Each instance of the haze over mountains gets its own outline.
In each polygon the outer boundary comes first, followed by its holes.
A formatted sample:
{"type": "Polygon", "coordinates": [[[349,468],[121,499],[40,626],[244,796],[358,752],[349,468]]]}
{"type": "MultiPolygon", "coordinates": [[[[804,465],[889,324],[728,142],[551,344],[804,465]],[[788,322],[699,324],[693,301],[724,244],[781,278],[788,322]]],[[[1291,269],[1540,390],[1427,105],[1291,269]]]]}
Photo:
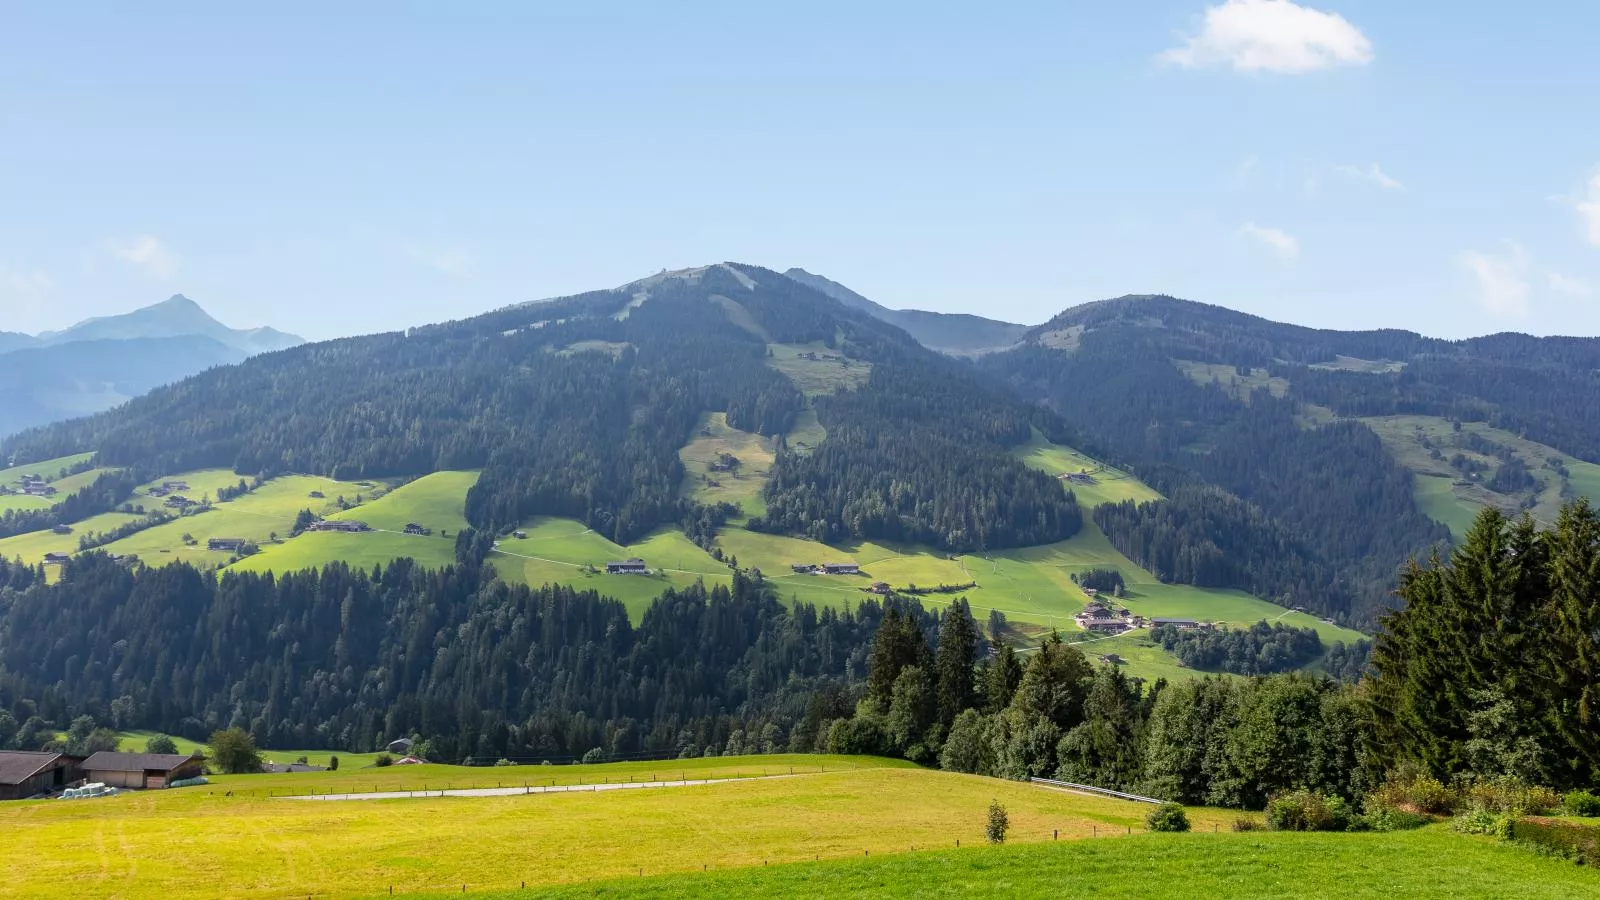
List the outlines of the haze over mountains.
{"type": "Polygon", "coordinates": [[[288,348],[304,342],[300,338],[268,328],[232,329],[212,318],[197,303],[179,294],[166,301],[122,315],[89,319],[64,330],[33,335],[0,331],[0,429],[0,435],[59,420],[104,411],[160,385],[170,383],[215,366],[235,363],[257,354],[288,348]]]}

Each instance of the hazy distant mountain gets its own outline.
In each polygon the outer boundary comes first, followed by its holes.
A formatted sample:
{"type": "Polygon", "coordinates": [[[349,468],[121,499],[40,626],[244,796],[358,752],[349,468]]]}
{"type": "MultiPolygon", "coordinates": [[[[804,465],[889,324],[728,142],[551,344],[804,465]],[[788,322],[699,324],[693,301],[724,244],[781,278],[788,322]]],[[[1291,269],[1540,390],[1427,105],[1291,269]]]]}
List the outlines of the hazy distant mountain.
{"type": "Polygon", "coordinates": [[[257,354],[289,348],[303,343],[303,339],[268,328],[234,330],[212,318],[197,304],[180,294],[166,301],[122,315],[88,319],[65,330],[33,336],[0,331],[0,437],[33,426],[103,411],[153,389],[219,365],[235,363],[257,354]]]}
{"type": "Polygon", "coordinates": [[[1029,330],[1028,326],[1013,324],[967,314],[949,314],[915,310],[895,310],[887,308],[834,281],[799,268],[790,268],[785,275],[850,307],[864,312],[905,331],[926,347],[949,355],[966,356],[977,355],[1011,347],[1020,341],[1029,330]]]}
{"type": "Polygon", "coordinates": [[[121,315],[88,319],[60,332],[46,332],[38,336],[36,345],[53,346],[72,342],[203,336],[229,347],[251,354],[285,349],[304,342],[301,338],[268,328],[238,330],[227,327],[209,315],[195,302],[178,293],[164,302],[121,315]]]}

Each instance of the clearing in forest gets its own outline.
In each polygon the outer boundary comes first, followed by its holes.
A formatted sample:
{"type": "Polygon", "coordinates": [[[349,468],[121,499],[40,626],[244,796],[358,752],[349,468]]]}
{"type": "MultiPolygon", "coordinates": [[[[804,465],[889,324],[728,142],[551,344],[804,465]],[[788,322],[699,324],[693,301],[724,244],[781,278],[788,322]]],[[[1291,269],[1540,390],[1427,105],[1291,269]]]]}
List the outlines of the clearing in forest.
{"type": "Polygon", "coordinates": [[[766,512],[762,492],[775,460],[774,439],[735,429],[727,424],[725,412],[704,414],[696,427],[693,439],[678,452],[685,471],[682,494],[695,502],[710,504],[726,502],[740,506],[746,516],[759,516],[766,512]]]}
{"type": "Polygon", "coordinates": [[[819,341],[807,344],[769,344],[768,364],[784,374],[808,397],[831,394],[840,389],[853,390],[865,384],[871,372],[871,363],[846,357],[840,350],[830,348],[819,341]]]}

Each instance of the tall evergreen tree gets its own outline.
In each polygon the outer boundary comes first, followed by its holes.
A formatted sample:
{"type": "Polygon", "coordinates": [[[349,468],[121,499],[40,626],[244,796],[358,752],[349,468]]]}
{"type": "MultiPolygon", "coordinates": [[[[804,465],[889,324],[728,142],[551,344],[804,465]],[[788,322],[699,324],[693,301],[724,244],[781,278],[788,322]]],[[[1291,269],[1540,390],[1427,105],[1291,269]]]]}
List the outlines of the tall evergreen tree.
{"type": "Polygon", "coordinates": [[[870,659],[866,697],[887,709],[892,699],[895,682],[906,667],[916,666],[927,672],[929,661],[929,653],[923,633],[915,620],[902,612],[897,603],[891,601],[875,634],[870,659]]]}
{"type": "Polygon", "coordinates": [[[935,670],[937,681],[938,720],[947,730],[962,711],[975,705],[977,700],[974,678],[978,640],[977,629],[966,600],[962,599],[949,604],[942,615],[938,646],[935,657],[935,670]]]}

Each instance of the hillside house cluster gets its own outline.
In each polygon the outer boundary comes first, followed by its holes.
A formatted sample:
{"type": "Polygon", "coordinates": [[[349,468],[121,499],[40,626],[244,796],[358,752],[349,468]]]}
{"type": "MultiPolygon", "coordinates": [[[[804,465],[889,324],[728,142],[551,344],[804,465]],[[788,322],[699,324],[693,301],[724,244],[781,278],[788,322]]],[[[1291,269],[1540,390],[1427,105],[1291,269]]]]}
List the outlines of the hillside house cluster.
{"type": "Polygon", "coordinates": [[[158,498],[190,490],[188,483],[180,480],[167,480],[157,485],[150,487],[147,492],[150,496],[158,498]]]}
{"type": "Polygon", "coordinates": [[[404,529],[404,533],[410,535],[429,535],[433,532],[420,523],[408,523],[404,529]]]}
{"type": "Polygon", "coordinates": [[[198,505],[198,503],[182,495],[172,495],[165,498],[164,505],[165,507],[179,510],[181,512],[198,505]]]}
{"type": "Polygon", "coordinates": [[[862,575],[859,564],[854,563],[839,563],[805,564],[796,563],[791,565],[792,571],[796,574],[827,575],[862,575]]]}
{"type": "Polygon", "coordinates": [[[242,538],[212,538],[208,540],[208,550],[214,551],[237,552],[241,551],[248,542],[242,538]]]}
{"type": "Polygon", "coordinates": [[[372,531],[371,527],[365,522],[353,520],[319,520],[305,527],[307,531],[358,533],[372,531]]]}
{"type": "Polygon", "coordinates": [[[636,558],[626,560],[609,562],[605,565],[607,574],[638,575],[647,575],[651,573],[643,560],[636,558]]]}
{"type": "Polygon", "coordinates": [[[1184,618],[1156,617],[1151,619],[1150,623],[1152,627],[1170,626],[1182,630],[1210,630],[1214,628],[1214,623],[1184,618]]]}
{"type": "Polygon", "coordinates": [[[1081,471],[1077,473],[1067,473],[1059,476],[1060,480],[1072,484],[1088,486],[1098,483],[1093,475],[1086,471],[1081,471]]]}

